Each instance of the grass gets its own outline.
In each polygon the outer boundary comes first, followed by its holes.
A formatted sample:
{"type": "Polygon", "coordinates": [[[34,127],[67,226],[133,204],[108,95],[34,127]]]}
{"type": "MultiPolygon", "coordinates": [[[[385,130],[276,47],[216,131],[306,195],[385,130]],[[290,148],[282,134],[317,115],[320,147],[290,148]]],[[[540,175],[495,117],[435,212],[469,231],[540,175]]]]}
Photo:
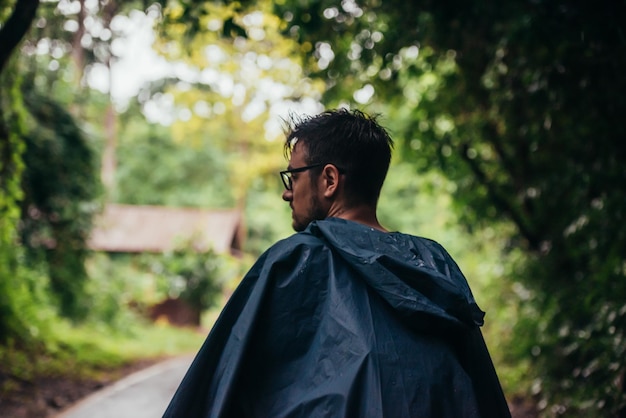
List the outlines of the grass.
{"type": "Polygon", "coordinates": [[[45,342],[30,345],[10,343],[0,347],[0,398],[7,396],[25,382],[34,382],[41,378],[56,377],[65,377],[69,379],[100,379],[104,376],[111,376],[112,372],[139,361],[156,361],[160,359],[195,352],[199,349],[206,335],[195,330],[175,328],[165,324],[132,324],[123,331],[113,330],[107,327],[90,325],[74,326],[62,321],[55,328],[51,336],[45,342]]]}

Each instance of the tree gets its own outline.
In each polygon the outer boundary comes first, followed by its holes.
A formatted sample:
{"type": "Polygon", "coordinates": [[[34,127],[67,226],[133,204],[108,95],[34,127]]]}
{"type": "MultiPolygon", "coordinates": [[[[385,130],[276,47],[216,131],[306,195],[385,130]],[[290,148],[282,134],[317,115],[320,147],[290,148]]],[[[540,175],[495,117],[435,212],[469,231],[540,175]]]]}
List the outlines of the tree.
{"type": "MultiPolygon", "coordinates": [[[[37,336],[39,323],[35,310],[44,311],[45,307],[38,306],[42,299],[40,294],[49,281],[41,272],[39,264],[25,263],[24,244],[30,249],[42,245],[41,239],[47,244],[53,243],[54,248],[47,251],[46,269],[50,276],[50,283],[60,300],[62,314],[76,318],[80,311],[79,306],[86,303],[83,299],[85,241],[93,208],[90,200],[98,191],[93,175],[92,156],[76,123],[57,101],[42,97],[29,101],[36,92],[37,81],[48,78],[45,88],[57,85],[54,74],[65,51],[62,39],[46,37],[37,38],[32,44],[22,42],[29,32],[31,26],[41,9],[38,1],[18,1],[0,3],[0,67],[1,72],[0,95],[0,220],[2,233],[0,239],[0,284],[2,292],[0,328],[0,339],[4,341],[15,338],[22,340],[37,336]],[[45,40],[53,59],[46,63],[50,69],[43,77],[35,70],[39,63],[32,51],[38,40],[45,40]],[[33,67],[24,64],[30,59],[33,67]],[[18,46],[24,54],[17,55],[18,46]]],[[[37,22],[38,29],[46,28],[46,18],[56,17],[47,6],[37,22]]],[[[48,27],[53,32],[61,28],[60,38],[66,28],[62,25],[48,27]]]]}
{"type": "MultiPolygon", "coordinates": [[[[0,74],[8,63],[9,58],[29,29],[36,15],[39,4],[39,0],[17,0],[9,17],[0,28],[0,74]]],[[[0,18],[6,11],[6,3],[4,0],[0,5],[0,18]]]]}
{"type": "MultiPolygon", "coordinates": [[[[248,232],[246,251],[260,253],[272,242],[291,232],[286,221],[283,226],[275,203],[282,190],[277,172],[286,164],[278,138],[282,135],[282,127],[270,124],[287,117],[288,106],[295,110],[311,103],[317,108],[323,82],[310,80],[303,73],[296,43],[281,36],[281,20],[269,13],[270,2],[260,1],[248,10],[236,3],[198,2],[198,10],[185,9],[188,4],[168,3],[155,47],[170,62],[174,63],[176,77],[164,80],[162,89],[145,89],[139,96],[144,108],[156,108],[160,102],[166,104],[158,121],[169,126],[174,148],[193,150],[198,154],[213,152],[215,158],[206,158],[204,169],[195,173],[215,172],[214,176],[206,177],[205,186],[195,183],[199,192],[213,188],[227,190],[237,205],[246,211],[246,228],[248,232]]],[[[191,164],[167,174],[168,179],[178,178],[183,172],[191,173],[191,164]]],[[[206,201],[209,197],[198,193],[195,201],[206,201]]],[[[132,135],[125,135],[132,149],[132,135]]],[[[155,140],[149,146],[162,143],[155,140]]]]}
{"type": "MultiPolygon", "coordinates": [[[[117,155],[119,164],[117,172],[116,201],[128,204],[157,205],[187,207],[233,208],[235,201],[229,182],[229,169],[223,152],[212,143],[208,141],[197,144],[191,144],[185,141],[176,141],[171,138],[170,128],[155,123],[150,124],[138,114],[132,119],[120,124],[120,131],[125,139],[119,143],[117,155]]],[[[125,120],[130,111],[123,116],[125,120]]]]}
{"type": "Polygon", "coordinates": [[[39,1],[16,1],[12,11],[4,1],[0,3],[0,17],[3,21],[0,31],[0,295],[0,343],[11,337],[18,336],[25,339],[31,334],[27,324],[33,310],[29,307],[35,300],[24,283],[25,273],[19,266],[19,250],[14,249],[17,236],[16,228],[19,217],[19,201],[22,196],[20,185],[21,175],[23,169],[22,154],[25,145],[21,136],[24,131],[23,119],[24,115],[22,99],[19,89],[20,76],[5,73],[10,64],[10,58],[33,21],[39,1]]]}
{"type": "Polygon", "coordinates": [[[29,90],[24,98],[28,111],[28,125],[32,127],[25,136],[26,148],[24,155],[25,169],[22,181],[24,198],[21,202],[21,220],[19,230],[22,244],[27,251],[30,265],[35,265],[41,258],[45,263],[53,293],[58,300],[59,311],[63,316],[78,320],[86,314],[89,304],[85,287],[87,277],[84,264],[87,253],[86,243],[91,227],[92,216],[100,209],[97,201],[100,189],[95,153],[70,114],[59,104],[35,91],[29,90]]]}

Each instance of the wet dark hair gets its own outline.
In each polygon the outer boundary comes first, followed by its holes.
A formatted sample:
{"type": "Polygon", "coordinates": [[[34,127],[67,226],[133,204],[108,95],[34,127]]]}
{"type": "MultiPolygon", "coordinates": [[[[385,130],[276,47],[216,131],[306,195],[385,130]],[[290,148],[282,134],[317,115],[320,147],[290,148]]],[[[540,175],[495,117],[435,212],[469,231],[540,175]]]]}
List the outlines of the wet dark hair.
{"type": "Polygon", "coordinates": [[[286,140],[284,146],[285,154],[288,158],[298,142],[306,145],[305,159],[308,165],[332,163],[346,174],[345,191],[349,204],[362,203],[375,205],[377,201],[390,164],[393,142],[386,130],[376,121],[376,117],[367,115],[358,110],[338,109],[326,111],[318,115],[301,117],[291,116],[286,133],[286,140]]]}

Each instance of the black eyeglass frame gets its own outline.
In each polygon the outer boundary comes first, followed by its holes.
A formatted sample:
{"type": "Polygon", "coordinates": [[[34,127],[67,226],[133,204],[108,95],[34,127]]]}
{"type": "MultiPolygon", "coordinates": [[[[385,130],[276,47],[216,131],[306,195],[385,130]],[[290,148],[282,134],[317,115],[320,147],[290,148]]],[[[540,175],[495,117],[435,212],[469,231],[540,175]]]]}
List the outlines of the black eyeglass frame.
{"type": "MultiPolygon", "coordinates": [[[[330,163],[319,163],[310,165],[281,171],[279,173],[284,186],[287,191],[292,191],[293,186],[292,183],[292,178],[290,174],[303,172],[311,169],[323,166],[327,164],[332,164],[330,163]]],[[[338,171],[343,174],[344,170],[338,167],[337,166],[338,171]]]]}

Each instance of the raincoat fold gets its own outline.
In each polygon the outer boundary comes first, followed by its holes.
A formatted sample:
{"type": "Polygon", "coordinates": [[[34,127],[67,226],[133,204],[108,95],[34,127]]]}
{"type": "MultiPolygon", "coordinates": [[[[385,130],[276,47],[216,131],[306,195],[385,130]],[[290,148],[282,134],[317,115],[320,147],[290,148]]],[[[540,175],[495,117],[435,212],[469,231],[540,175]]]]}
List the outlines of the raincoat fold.
{"type": "Polygon", "coordinates": [[[479,328],[485,315],[477,306],[467,283],[457,265],[441,246],[433,241],[400,233],[384,233],[354,222],[331,218],[311,223],[307,229],[275,244],[259,258],[231,297],[190,367],[165,413],[164,417],[392,417],[510,417],[509,410],[479,328]]]}

